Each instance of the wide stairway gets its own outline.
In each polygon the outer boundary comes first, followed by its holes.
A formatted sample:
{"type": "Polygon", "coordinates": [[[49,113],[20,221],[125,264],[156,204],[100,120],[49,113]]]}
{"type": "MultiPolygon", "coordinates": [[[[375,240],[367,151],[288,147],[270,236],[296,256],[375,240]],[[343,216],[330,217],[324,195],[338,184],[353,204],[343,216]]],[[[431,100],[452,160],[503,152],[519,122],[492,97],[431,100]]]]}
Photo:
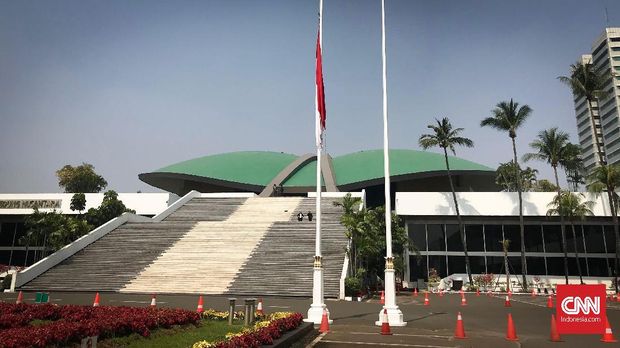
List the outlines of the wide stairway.
{"type": "MultiPolygon", "coordinates": [[[[55,290],[114,291],[140,293],[186,293],[296,296],[312,296],[312,266],[314,251],[315,223],[307,220],[300,222],[295,218],[298,212],[315,212],[314,199],[297,197],[253,198],[194,198],[160,222],[126,223],[22,287],[29,290],[55,290]]],[[[339,223],[341,209],[333,206],[332,199],[323,199],[322,237],[325,293],[325,297],[337,297],[346,241],[343,228],[339,223]]]]}

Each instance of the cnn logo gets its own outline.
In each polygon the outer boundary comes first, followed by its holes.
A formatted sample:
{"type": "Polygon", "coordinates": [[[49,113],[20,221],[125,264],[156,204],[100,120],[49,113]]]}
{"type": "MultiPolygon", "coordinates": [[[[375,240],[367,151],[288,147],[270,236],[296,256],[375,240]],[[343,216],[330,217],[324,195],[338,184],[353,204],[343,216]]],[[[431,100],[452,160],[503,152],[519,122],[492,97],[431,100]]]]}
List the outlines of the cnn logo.
{"type": "Polygon", "coordinates": [[[561,308],[563,312],[569,315],[576,315],[581,313],[587,316],[591,312],[596,315],[600,315],[600,297],[585,297],[583,298],[575,296],[569,296],[564,298],[561,302],[561,308]]]}
{"type": "Polygon", "coordinates": [[[606,304],[605,299],[605,285],[601,284],[595,285],[557,285],[557,310],[556,317],[558,332],[561,334],[602,334],[605,330],[605,310],[606,304]]]}

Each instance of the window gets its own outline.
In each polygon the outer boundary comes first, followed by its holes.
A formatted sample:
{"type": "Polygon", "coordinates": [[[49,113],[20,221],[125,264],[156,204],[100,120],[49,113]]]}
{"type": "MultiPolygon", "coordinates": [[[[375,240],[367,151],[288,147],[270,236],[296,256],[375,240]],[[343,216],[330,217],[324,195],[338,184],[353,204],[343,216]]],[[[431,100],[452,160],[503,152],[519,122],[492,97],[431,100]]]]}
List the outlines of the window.
{"type": "Polygon", "coordinates": [[[525,246],[526,252],[544,252],[543,246],[542,233],[542,229],[540,225],[525,225],[525,246]]]}
{"type": "Polygon", "coordinates": [[[444,256],[436,256],[430,255],[432,256],[428,256],[428,269],[435,269],[440,277],[443,278],[447,276],[446,261],[446,257],[444,256]]]}
{"type": "MultiPolygon", "coordinates": [[[[556,225],[543,225],[543,233],[545,244],[545,249],[547,253],[556,252],[563,252],[562,246],[562,242],[561,231],[560,226],[556,225]]],[[[550,268],[548,272],[551,272],[550,268]]]]}
{"type": "Polygon", "coordinates": [[[604,253],[605,251],[603,241],[604,239],[602,230],[602,226],[592,225],[584,225],[583,228],[585,239],[586,245],[586,249],[588,253],[604,253]]]}
{"type": "Polygon", "coordinates": [[[427,257],[423,256],[419,258],[416,256],[409,256],[409,263],[410,281],[416,281],[419,279],[424,279],[426,282],[428,279],[427,262],[427,257]]]}
{"type": "Polygon", "coordinates": [[[605,258],[594,258],[590,257],[589,259],[588,257],[588,264],[590,273],[588,274],[591,276],[611,276],[611,272],[610,274],[607,267],[607,263],[605,258]]]}
{"type": "Polygon", "coordinates": [[[510,240],[508,252],[520,252],[521,250],[520,225],[504,225],[504,235],[505,239],[510,240]]]}
{"type": "MultiPolygon", "coordinates": [[[[458,225],[450,225],[445,225],[446,229],[447,249],[449,251],[464,251],[461,241],[458,225]]],[[[451,268],[449,272],[452,272],[451,268]]]]}
{"type": "Polygon", "coordinates": [[[483,225],[466,225],[465,227],[466,235],[466,239],[468,251],[484,251],[483,227],[483,225]]]}
{"type": "Polygon", "coordinates": [[[486,251],[502,251],[501,242],[503,238],[502,233],[502,225],[485,225],[484,229],[486,244],[486,251]]]}
{"type": "Polygon", "coordinates": [[[613,226],[604,226],[604,230],[605,238],[606,241],[607,253],[615,253],[616,249],[616,245],[615,241],[614,230],[613,226]]]}
{"type": "MultiPolygon", "coordinates": [[[[12,246],[14,234],[15,234],[15,228],[16,224],[14,223],[2,223],[0,226],[0,246],[12,246]]],[[[17,238],[15,241],[16,245],[17,243],[17,238]]]]}
{"type": "Polygon", "coordinates": [[[503,257],[489,257],[491,256],[487,257],[487,271],[488,273],[499,274],[505,274],[504,267],[504,262],[503,257]]]}
{"type": "Polygon", "coordinates": [[[450,274],[459,273],[466,273],[466,269],[465,258],[464,256],[448,256],[448,269],[450,274]]]}
{"type": "Polygon", "coordinates": [[[445,239],[443,225],[427,225],[428,243],[428,251],[445,251],[445,239]]]}
{"type": "Polygon", "coordinates": [[[528,274],[531,275],[546,275],[545,262],[544,258],[542,257],[526,257],[527,266],[528,274]]]}
{"type": "Polygon", "coordinates": [[[583,240],[583,234],[582,229],[580,225],[574,225],[574,230],[576,239],[574,238],[573,233],[573,226],[567,224],[566,229],[566,234],[567,252],[571,253],[575,253],[575,245],[576,243],[578,253],[584,253],[583,240]]]}
{"type": "Polygon", "coordinates": [[[471,256],[469,257],[470,261],[471,271],[474,274],[486,273],[485,257],[481,256],[471,256]]]}
{"type": "MultiPolygon", "coordinates": [[[[571,258],[570,254],[568,260],[568,265],[569,275],[576,276],[580,275],[579,274],[576,260],[574,256],[574,254],[571,258]]],[[[582,275],[583,276],[587,276],[586,259],[582,257],[579,258],[582,275]]]]}
{"type": "Polygon", "coordinates": [[[521,257],[508,257],[509,266],[510,272],[510,274],[521,274],[522,272],[522,268],[521,257]]]}
{"type": "Polygon", "coordinates": [[[415,246],[421,251],[426,251],[426,232],[425,225],[421,224],[408,224],[408,233],[409,237],[415,246]]]}
{"type": "Polygon", "coordinates": [[[564,274],[564,267],[563,258],[561,257],[547,257],[548,275],[552,275],[563,276],[564,274]]]}

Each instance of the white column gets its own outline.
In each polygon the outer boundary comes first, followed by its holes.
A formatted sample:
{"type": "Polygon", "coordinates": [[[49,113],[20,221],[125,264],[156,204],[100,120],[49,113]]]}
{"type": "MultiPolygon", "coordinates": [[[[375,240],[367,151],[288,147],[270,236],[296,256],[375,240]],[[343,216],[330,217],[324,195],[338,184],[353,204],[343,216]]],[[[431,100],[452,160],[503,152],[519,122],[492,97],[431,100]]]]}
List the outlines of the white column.
{"type": "MultiPolygon", "coordinates": [[[[321,164],[322,144],[317,141],[317,158],[316,187],[315,220],[316,225],[315,248],[315,254],[313,266],[313,301],[308,311],[308,317],[303,321],[320,324],[322,319],[323,311],[326,310],[329,318],[329,313],[324,302],[323,272],[321,246],[321,189],[322,185],[321,164]]],[[[315,125],[317,134],[321,133],[321,126],[320,117],[318,109],[318,92],[315,87],[315,125]]],[[[323,0],[320,0],[319,19],[319,41],[322,51],[322,18],[323,0]]],[[[333,321],[329,320],[330,324],[333,321]]]]}
{"type": "Polygon", "coordinates": [[[379,314],[379,320],[374,323],[380,326],[382,322],[383,309],[387,309],[388,319],[390,326],[406,326],[407,323],[403,321],[403,315],[396,303],[395,282],[395,274],[393,266],[391,223],[391,209],[390,186],[389,153],[388,130],[387,91],[386,53],[385,36],[385,0],[382,0],[382,60],[383,90],[383,115],[384,137],[384,168],[385,190],[385,214],[386,236],[386,253],[385,276],[385,304],[379,314]]]}

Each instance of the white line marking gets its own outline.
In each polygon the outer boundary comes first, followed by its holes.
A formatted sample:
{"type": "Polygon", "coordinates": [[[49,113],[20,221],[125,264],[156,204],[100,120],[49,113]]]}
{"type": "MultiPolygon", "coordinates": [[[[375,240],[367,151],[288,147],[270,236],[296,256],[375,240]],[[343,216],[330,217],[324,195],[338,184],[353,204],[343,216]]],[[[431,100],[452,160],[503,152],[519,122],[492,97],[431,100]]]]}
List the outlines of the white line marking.
{"type": "Polygon", "coordinates": [[[266,307],[275,308],[292,308],[289,306],[268,306],[266,307]]]}
{"type": "MultiPolygon", "coordinates": [[[[432,335],[420,334],[404,334],[395,333],[391,334],[394,336],[415,337],[424,337],[437,338],[450,340],[453,336],[432,335]]],[[[350,334],[367,335],[377,335],[377,333],[365,332],[350,332],[350,334]]]]}
{"type": "Polygon", "coordinates": [[[369,342],[347,341],[343,341],[325,340],[321,342],[327,343],[340,344],[368,345],[369,346],[383,346],[406,347],[415,347],[438,348],[452,348],[456,346],[448,346],[426,345],[413,344],[397,343],[383,343],[369,342]]]}
{"type": "MultiPolygon", "coordinates": [[[[129,300],[125,300],[121,302],[128,303],[140,303],[149,304],[152,302],[150,301],[141,301],[129,300]]],[[[164,304],[168,302],[161,301],[157,301],[157,304],[164,304]]]]}

